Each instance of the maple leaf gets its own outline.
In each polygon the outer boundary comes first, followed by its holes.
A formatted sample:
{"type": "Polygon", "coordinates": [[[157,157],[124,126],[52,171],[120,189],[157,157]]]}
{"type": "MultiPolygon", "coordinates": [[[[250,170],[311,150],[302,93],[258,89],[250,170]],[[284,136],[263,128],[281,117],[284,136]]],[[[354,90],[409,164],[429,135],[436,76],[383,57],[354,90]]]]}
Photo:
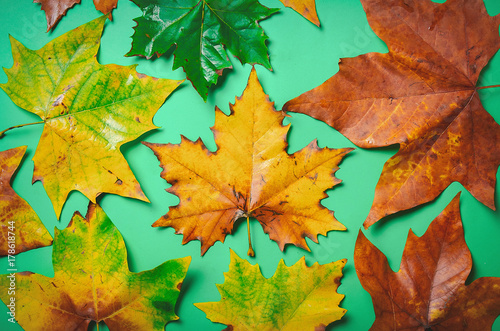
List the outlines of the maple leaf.
{"type": "Polygon", "coordinates": [[[356,243],[354,257],[356,271],[362,285],[372,296],[376,319],[370,330],[489,330],[500,312],[500,277],[485,277],[477,279],[466,287],[465,282],[472,268],[472,259],[464,238],[459,206],[459,195],[457,195],[444,211],[433,221],[424,235],[420,239],[410,229],[401,264],[401,269],[397,272],[392,271],[385,256],[360,232],[356,243]]]}
{"type": "MultiPolygon", "coordinates": [[[[90,321],[105,322],[110,329],[123,330],[163,330],[165,323],[178,318],[173,311],[190,261],[190,257],[167,261],[153,269],[137,273],[130,272],[128,268],[126,247],[120,233],[101,208],[91,202],[85,219],[76,211],[67,229],[55,231],[52,260],[54,267],[54,278],[28,272],[15,273],[16,292],[15,301],[16,306],[15,317],[17,321],[23,328],[31,330],[46,330],[49,325],[51,330],[87,330],[90,321]]],[[[4,275],[0,281],[1,292],[0,297],[5,304],[10,304],[9,286],[11,279],[4,275]]]]}
{"type": "Polygon", "coordinates": [[[500,16],[490,17],[487,13],[482,0],[450,0],[443,4],[437,4],[430,1],[376,0],[362,0],[369,23],[379,37],[386,42],[389,49],[387,54],[371,53],[348,59],[342,59],[339,72],[320,86],[288,102],[283,109],[308,114],[331,125],[360,147],[368,148],[400,144],[400,151],[386,163],[376,188],[374,203],[363,226],[368,227],[383,217],[434,200],[451,182],[458,181],[481,202],[494,210],[494,192],[497,168],[500,163],[500,127],[482,106],[478,96],[476,84],[481,71],[498,49],[500,42],[498,31],[500,16]]]}
{"type": "MultiPolygon", "coordinates": [[[[308,250],[305,236],[316,242],[318,233],[324,235],[331,230],[345,230],[344,226],[333,217],[333,213],[321,205],[319,201],[327,196],[325,190],[340,182],[334,175],[342,158],[353,149],[349,148],[340,149],[318,148],[315,141],[292,155],[286,154],[288,127],[281,124],[286,114],[276,111],[263,91],[254,68],[243,95],[231,106],[231,117],[217,111],[213,130],[218,149],[213,153],[205,149],[200,139],[194,143],[182,137],[181,144],[163,144],[143,143],[154,151],[163,169],[161,176],[173,186],[166,190],[178,196],[181,202],[153,224],[153,226],[171,226],[184,235],[183,243],[196,239],[200,240],[202,254],[217,241],[223,242],[227,233],[231,233],[235,221],[241,217],[255,217],[272,239],[277,242],[282,251],[287,242],[308,250]]],[[[253,254],[250,247],[249,255],[253,254]]]]}
{"type": "Polygon", "coordinates": [[[315,4],[315,0],[280,0],[285,6],[291,8],[297,12],[311,22],[317,26],[320,26],[320,22],[317,14],[315,4]]]}
{"type": "Polygon", "coordinates": [[[8,255],[12,255],[36,248],[47,246],[52,244],[52,238],[45,228],[35,212],[24,199],[17,195],[10,185],[11,179],[19,165],[26,150],[26,146],[24,146],[0,152],[0,222],[1,226],[0,237],[0,255],[4,256],[8,255]]]}
{"type": "Polygon", "coordinates": [[[6,71],[8,83],[0,85],[16,105],[41,117],[45,126],[33,160],[35,164],[33,181],[42,181],[58,216],[70,191],[78,190],[93,202],[99,194],[107,192],[148,201],[120,151],[120,146],[139,137],[143,133],[156,128],[151,119],[167,97],[181,82],[154,78],[135,72],[135,66],[124,67],[112,64],[103,66],[97,62],[96,57],[104,24],[106,17],[101,17],[59,37],[37,51],[31,51],[11,37],[14,65],[6,71]]]}
{"type": "Polygon", "coordinates": [[[208,87],[216,83],[224,68],[233,68],[226,52],[225,47],[243,63],[260,64],[272,71],[265,43],[267,37],[258,23],[280,9],[270,9],[262,5],[256,0],[188,0],[172,2],[167,0],[160,0],[153,2],[146,0],[132,0],[143,10],[143,16],[136,18],[137,25],[134,29],[132,48],[126,56],[140,55],[150,59],[154,54],[158,56],[166,52],[175,44],[173,70],[183,67],[187,77],[206,102],[208,91],[208,87]]]}
{"type": "MultiPolygon", "coordinates": [[[[47,26],[47,32],[54,28],[63,16],[67,14],[65,13],[76,4],[80,4],[81,0],[33,0],[34,3],[41,3],[41,9],[46,12],[47,26]]],[[[118,6],[117,5],[118,0],[93,0],[96,9],[100,11],[104,14],[108,14],[111,19],[111,11],[118,6]]]]}
{"type": "Polygon", "coordinates": [[[316,263],[310,267],[306,266],[304,257],[291,267],[287,267],[281,259],[273,277],[266,279],[261,273],[258,265],[252,265],[245,260],[238,257],[231,249],[231,258],[229,271],[224,274],[225,278],[224,284],[217,286],[222,298],[219,302],[195,303],[194,305],[206,313],[211,321],[228,325],[227,330],[324,330],[326,326],[332,322],[341,319],[346,310],[338,306],[345,295],[337,293],[346,259],[341,260],[323,265],[316,263]]]}
{"type": "Polygon", "coordinates": [[[117,4],[118,0],[93,0],[95,7],[98,10],[104,14],[108,14],[109,13],[111,18],[111,13],[113,9],[117,8],[117,4]]]}

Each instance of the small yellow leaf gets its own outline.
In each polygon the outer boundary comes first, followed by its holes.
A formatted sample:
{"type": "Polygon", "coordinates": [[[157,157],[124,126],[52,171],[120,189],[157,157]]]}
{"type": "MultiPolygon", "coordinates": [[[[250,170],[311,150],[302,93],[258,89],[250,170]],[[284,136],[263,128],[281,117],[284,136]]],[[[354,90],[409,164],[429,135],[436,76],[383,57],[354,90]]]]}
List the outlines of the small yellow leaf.
{"type": "Polygon", "coordinates": [[[317,14],[315,4],[315,0],[280,0],[285,6],[291,8],[297,12],[311,22],[317,26],[320,26],[320,22],[317,14]]]}

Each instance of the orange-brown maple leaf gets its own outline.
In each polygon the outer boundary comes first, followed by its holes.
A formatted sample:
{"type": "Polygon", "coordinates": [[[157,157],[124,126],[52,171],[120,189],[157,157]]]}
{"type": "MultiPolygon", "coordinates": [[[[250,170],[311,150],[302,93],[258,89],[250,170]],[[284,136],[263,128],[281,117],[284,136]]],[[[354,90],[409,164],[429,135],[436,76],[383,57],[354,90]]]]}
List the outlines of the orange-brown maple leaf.
{"type": "Polygon", "coordinates": [[[481,71],[500,46],[498,30],[500,16],[492,17],[487,14],[482,0],[449,0],[443,4],[433,3],[429,0],[362,0],[370,25],[381,39],[386,42],[389,49],[388,54],[372,53],[341,61],[339,72],[320,86],[286,103],[283,110],[305,113],[326,122],[338,130],[358,146],[368,148],[400,144],[400,151],[386,163],[376,188],[373,206],[363,226],[368,227],[383,217],[433,200],[454,181],[458,181],[477,199],[494,210],[494,193],[497,169],[500,163],[500,127],[482,105],[477,92],[477,81],[481,71]]]}
{"type": "Polygon", "coordinates": [[[500,277],[481,277],[465,287],[465,282],[472,268],[472,258],[465,241],[460,217],[459,196],[456,196],[447,208],[433,221],[424,235],[419,238],[410,230],[402,258],[401,269],[397,272],[392,271],[385,256],[360,232],[356,243],[354,257],[356,271],[362,285],[372,297],[376,318],[370,330],[485,330],[491,329],[493,323],[500,313],[500,277]]]}
{"type": "Polygon", "coordinates": [[[173,186],[166,190],[179,196],[180,202],[152,226],[171,226],[184,235],[183,243],[197,239],[201,241],[202,255],[217,241],[224,241],[226,234],[231,233],[236,220],[242,217],[255,217],[272,239],[277,242],[281,250],[288,243],[307,249],[306,236],[316,243],[318,234],[324,235],[331,230],[345,230],[344,226],[334,218],[333,213],[320,204],[320,200],[327,197],[325,191],[341,181],[333,176],[342,158],[352,149],[348,148],[341,149],[319,148],[315,141],[303,149],[291,155],[287,153],[286,137],[289,127],[281,125],[286,114],[276,111],[259,83],[255,70],[252,70],[247,87],[231,108],[231,117],[217,111],[213,130],[218,149],[213,153],[204,148],[200,140],[193,143],[183,137],[180,144],[160,144],[144,143],[155,152],[163,169],[161,176],[173,186]]]}
{"type": "MultiPolygon", "coordinates": [[[[67,14],[65,13],[76,4],[80,4],[81,0],[33,0],[34,3],[41,3],[41,9],[46,12],[47,26],[47,32],[54,28],[63,16],[67,14]]],[[[111,11],[118,6],[117,5],[118,0],[93,0],[96,9],[100,11],[104,14],[110,14],[111,19],[111,11]]]]}

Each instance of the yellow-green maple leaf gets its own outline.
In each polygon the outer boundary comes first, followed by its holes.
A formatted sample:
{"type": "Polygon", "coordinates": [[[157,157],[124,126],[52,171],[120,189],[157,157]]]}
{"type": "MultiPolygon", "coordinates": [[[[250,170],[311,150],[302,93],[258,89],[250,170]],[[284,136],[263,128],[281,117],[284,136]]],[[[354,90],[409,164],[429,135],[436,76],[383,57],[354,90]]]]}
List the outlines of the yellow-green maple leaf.
{"type": "Polygon", "coordinates": [[[15,318],[20,325],[27,330],[87,330],[91,321],[106,323],[111,330],[134,331],[164,330],[165,323],[177,319],[174,309],[190,261],[189,257],[167,261],[153,269],[137,273],[129,271],[125,244],[118,230],[100,207],[91,203],[84,219],[77,211],[67,229],[55,231],[52,261],[54,266],[54,278],[29,272],[5,275],[0,278],[0,299],[8,306],[15,297],[15,318]],[[9,287],[12,280],[15,284],[15,294],[9,293],[9,287]]]}
{"type": "Polygon", "coordinates": [[[152,78],[136,72],[134,66],[100,65],[95,58],[100,44],[100,38],[106,18],[100,17],[55,39],[37,51],[30,50],[11,37],[14,65],[6,71],[8,82],[0,86],[18,106],[41,117],[45,126],[34,159],[35,167],[33,181],[41,180],[54,205],[55,211],[59,215],[68,194],[73,190],[78,190],[93,202],[99,194],[106,192],[148,201],[120,151],[121,145],[137,138],[144,133],[155,128],[152,118],[165,99],[178,85],[179,81],[152,78]]]}
{"type": "Polygon", "coordinates": [[[280,330],[284,331],[301,330],[322,330],[333,321],[338,320],[345,314],[346,310],[339,307],[339,303],[345,296],[336,292],[342,276],[342,270],[346,262],[345,259],[323,265],[315,264],[307,268],[304,257],[290,268],[281,260],[273,277],[267,279],[262,276],[258,265],[252,265],[239,257],[231,250],[231,259],[229,270],[225,275],[225,283],[217,286],[222,297],[220,302],[196,303],[195,306],[205,312],[210,320],[230,326],[227,330],[280,330]]]}

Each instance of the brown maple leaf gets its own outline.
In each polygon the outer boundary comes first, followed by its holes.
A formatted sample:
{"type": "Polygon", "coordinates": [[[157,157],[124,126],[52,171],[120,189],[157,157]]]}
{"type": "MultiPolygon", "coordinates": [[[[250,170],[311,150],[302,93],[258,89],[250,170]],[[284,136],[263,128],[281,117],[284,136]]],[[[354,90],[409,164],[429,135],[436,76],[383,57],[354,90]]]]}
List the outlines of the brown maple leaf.
{"type": "Polygon", "coordinates": [[[358,146],[368,148],[400,144],[400,151],[386,163],[376,188],[374,204],[363,226],[368,227],[383,217],[434,200],[451,182],[458,181],[477,199],[494,210],[494,192],[497,168],[500,163],[500,127],[480,103],[476,86],[480,72],[499,48],[500,38],[498,34],[500,16],[492,17],[487,14],[482,0],[450,0],[443,4],[437,4],[427,0],[362,0],[369,23],[379,37],[386,42],[389,49],[387,54],[372,53],[341,61],[339,72],[320,86],[286,103],[283,110],[305,113],[326,122],[338,130],[358,146]]]}
{"type": "Polygon", "coordinates": [[[401,269],[397,272],[392,271],[384,254],[368,241],[360,230],[356,244],[354,256],[355,268],[362,285],[371,295],[375,311],[376,319],[370,330],[484,330],[491,329],[493,323],[500,312],[500,277],[481,277],[465,287],[465,282],[472,268],[472,259],[464,238],[459,206],[459,195],[457,195],[444,211],[433,221],[424,235],[419,238],[410,230],[402,258],[401,269]]]}
{"type": "MultiPolygon", "coordinates": [[[[157,156],[163,169],[161,176],[173,185],[166,191],[176,194],[181,201],[178,205],[171,208],[167,214],[155,222],[152,226],[171,226],[184,235],[183,243],[197,239],[201,241],[202,255],[217,241],[223,242],[226,234],[231,233],[236,220],[242,217],[255,217],[272,239],[277,242],[282,251],[287,242],[308,250],[305,236],[316,242],[318,233],[324,235],[331,230],[345,230],[344,226],[334,218],[333,213],[320,204],[320,200],[327,197],[325,191],[341,181],[333,176],[342,158],[352,149],[348,148],[340,149],[319,148],[315,142],[290,156],[287,152],[286,136],[289,128],[281,124],[286,114],[275,110],[261,86],[253,69],[243,95],[237,99],[234,105],[230,105],[231,117],[217,111],[213,130],[218,149],[214,154],[207,150],[199,139],[194,143],[182,137],[181,144],[161,144],[145,143],[157,156]]],[[[249,256],[254,253],[250,247],[249,256]]]]}
{"type": "MultiPolygon", "coordinates": [[[[41,9],[46,12],[47,26],[47,32],[54,28],[63,16],[67,14],[65,13],[76,4],[80,4],[81,0],[33,0],[34,3],[41,3],[41,9]]],[[[104,14],[109,14],[109,18],[111,19],[111,11],[117,7],[117,0],[93,0],[96,9],[100,11],[104,14]]]]}

